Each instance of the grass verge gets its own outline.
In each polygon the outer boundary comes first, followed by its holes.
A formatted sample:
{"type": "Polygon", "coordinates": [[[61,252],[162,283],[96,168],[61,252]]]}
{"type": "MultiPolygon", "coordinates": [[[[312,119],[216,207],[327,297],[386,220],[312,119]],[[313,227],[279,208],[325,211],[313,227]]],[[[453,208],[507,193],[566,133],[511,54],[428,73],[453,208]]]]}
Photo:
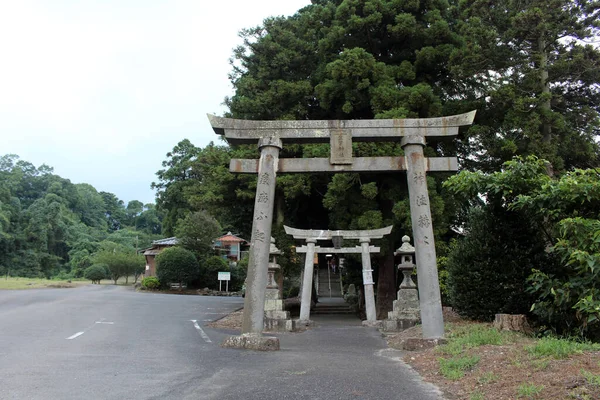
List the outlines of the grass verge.
{"type": "MultiPolygon", "coordinates": [[[[446,334],[447,344],[417,352],[408,352],[405,360],[427,380],[438,386],[449,398],[470,400],[531,399],[558,400],[571,399],[588,400],[600,400],[600,344],[587,343],[555,338],[536,338],[512,332],[498,331],[489,324],[475,323],[467,321],[446,324],[446,334]]],[[[399,342],[393,338],[387,339],[393,344],[399,342]]]]}

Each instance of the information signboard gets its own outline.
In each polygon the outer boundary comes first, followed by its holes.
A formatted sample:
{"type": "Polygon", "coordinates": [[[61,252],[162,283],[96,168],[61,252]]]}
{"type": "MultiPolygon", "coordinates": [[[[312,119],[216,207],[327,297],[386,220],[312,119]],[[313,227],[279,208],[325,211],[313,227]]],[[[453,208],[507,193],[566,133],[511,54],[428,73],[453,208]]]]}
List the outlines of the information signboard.
{"type": "Polygon", "coordinates": [[[229,272],[218,272],[218,280],[221,281],[226,280],[224,281],[229,281],[231,278],[231,273],[229,272]]]}

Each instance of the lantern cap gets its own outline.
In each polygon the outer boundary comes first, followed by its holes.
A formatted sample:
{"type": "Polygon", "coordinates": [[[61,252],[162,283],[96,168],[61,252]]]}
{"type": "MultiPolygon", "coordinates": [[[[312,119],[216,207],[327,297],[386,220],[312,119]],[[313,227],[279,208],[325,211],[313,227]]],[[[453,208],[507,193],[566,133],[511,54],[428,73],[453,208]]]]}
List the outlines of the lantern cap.
{"type": "Polygon", "coordinates": [[[406,235],[402,237],[402,245],[395,251],[394,255],[403,255],[414,254],[415,252],[415,248],[411,245],[410,244],[410,237],[406,235]]]}
{"type": "Polygon", "coordinates": [[[272,237],[271,236],[270,243],[270,247],[269,254],[272,255],[280,255],[281,253],[281,251],[276,247],[275,243],[275,239],[272,237]]]}

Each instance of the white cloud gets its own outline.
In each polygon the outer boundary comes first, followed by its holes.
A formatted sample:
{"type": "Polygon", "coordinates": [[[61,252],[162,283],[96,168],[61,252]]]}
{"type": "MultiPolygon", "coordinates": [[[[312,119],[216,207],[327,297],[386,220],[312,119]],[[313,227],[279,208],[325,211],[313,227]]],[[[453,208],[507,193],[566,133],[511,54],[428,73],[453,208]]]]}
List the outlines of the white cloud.
{"type": "Polygon", "coordinates": [[[126,201],[136,199],[148,202],[154,198],[149,186],[166,153],[181,139],[188,138],[200,146],[217,139],[206,120],[206,113],[223,113],[222,100],[232,92],[227,77],[230,70],[228,62],[232,50],[239,42],[238,31],[261,23],[264,18],[273,15],[288,15],[308,4],[309,0],[274,0],[201,2],[193,0],[113,0],[109,1],[61,0],[0,1],[0,154],[15,153],[36,165],[44,163],[55,167],[56,173],[75,182],[87,182],[102,190],[113,192],[126,201]]]}

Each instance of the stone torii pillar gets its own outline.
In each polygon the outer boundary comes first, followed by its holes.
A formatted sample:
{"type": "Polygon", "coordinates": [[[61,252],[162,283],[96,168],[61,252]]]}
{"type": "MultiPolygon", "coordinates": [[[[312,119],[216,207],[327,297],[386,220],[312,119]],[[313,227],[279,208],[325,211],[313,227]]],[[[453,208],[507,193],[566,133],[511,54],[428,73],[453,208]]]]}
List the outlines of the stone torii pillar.
{"type": "Polygon", "coordinates": [[[310,310],[312,298],[312,292],[314,268],[314,259],[316,239],[312,238],[306,238],[307,247],[303,279],[300,314],[298,323],[304,325],[310,325],[310,310]]]}
{"type": "Polygon", "coordinates": [[[420,135],[402,137],[401,145],[405,152],[412,227],[417,257],[417,269],[419,298],[423,333],[423,337],[427,339],[440,339],[444,337],[444,325],[441,302],[436,255],[427,183],[425,161],[423,149],[425,145],[425,137],[420,135]]]}
{"type": "Polygon", "coordinates": [[[258,146],[261,153],[258,168],[258,179],[254,210],[249,261],[247,275],[246,294],[244,302],[244,307],[241,336],[232,336],[223,343],[223,347],[243,348],[261,350],[279,350],[279,339],[275,337],[266,337],[261,335],[264,328],[264,310],[268,271],[270,244],[272,225],[276,176],[279,153],[283,145],[278,138],[266,137],[260,139],[258,146]]]}
{"type": "Polygon", "coordinates": [[[363,283],[365,298],[365,304],[367,320],[367,324],[371,324],[377,321],[375,300],[374,295],[374,284],[371,265],[371,258],[369,248],[370,239],[367,236],[359,239],[361,246],[362,271],[363,275],[363,283]]]}

